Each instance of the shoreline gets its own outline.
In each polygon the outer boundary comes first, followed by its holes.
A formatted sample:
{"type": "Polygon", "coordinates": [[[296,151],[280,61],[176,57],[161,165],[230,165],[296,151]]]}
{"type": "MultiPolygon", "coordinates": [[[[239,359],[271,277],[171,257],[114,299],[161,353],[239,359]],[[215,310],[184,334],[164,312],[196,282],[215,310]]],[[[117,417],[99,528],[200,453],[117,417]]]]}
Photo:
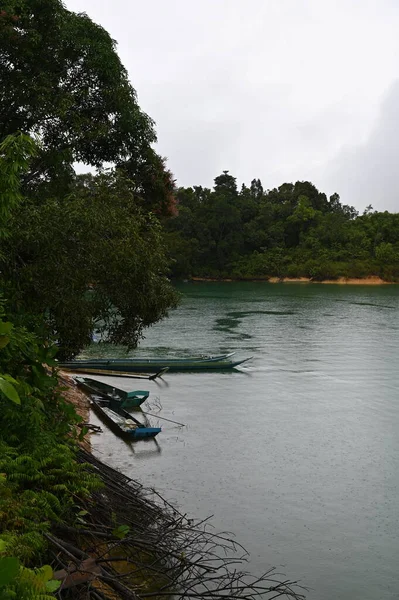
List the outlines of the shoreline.
{"type": "MultiPolygon", "coordinates": [[[[76,461],[94,473],[102,485],[90,492],[90,497],[76,505],[79,510],[72,523],[57,523],[47,538],[56,557],[56,563],[52,577],[61,583],[62,588],[69,591],[78,586],[89,594],[91,590],[116,599],[139,598],[141,590],[148,591],[146,595],[153,596],[176,595],[176,582],[180,580],[182,560],[193,565],[193,569],[184,568],[180,588],[181,598],[197,586],[207,590],[216,583],[222,589],[232,590],[228,598],[257,597],[266,593],[302,600],[301,590],[295,581],[291,582],[272,567],[265,573],[250,580],[244,570],[247,551],[241,546],[237,551],[237,542],[214,530],[208,531],[208,519],[203,520],[189,519],[153,488],[145,488],[143,484],[111,466],[93,454],[90,442],[80,443],[76,461]],[[143,551],[143,539],[147,540],[145,548],[145,561],[139,563],[139,569],[132,569],[132,556],[141,556],[143,551]],[[222,574],[209,567],[210,562],[217,560],[222,566],[222,574]],[[72,559],[75,568],[69,568],[68,559],[72,559]],[[118,557],[114,557],[113,549],[118,549],[118,557]],[[133,572],[134,578],[125,578],[133,572]],[[167,565],[166,573],[163,565],[167,565]]],[[[70,375],[60,370],[58,376],[65,400],[71,403],[83,419],[88,420],[90,407],[88,396],[78,388],[70,375]]],[[[89,431],[84,440],[89,440],[89,431]]]]}
{"type": "MultiPolygon", "coordinates": [[[[70,374],[62,370],[58,370],[58,379],[59,383],[63,388],[62,395],[66,401],[73,405],[78,415],[82,418],[84,423],[88,423],[90,416],[90,402],[88,397],[84,392],[80,390],[70,374]]],[[[83,440],[78,444],[88,452],[91,452],[91,446],[90,431],[88,431],[83,438],[83,440]]]]}
{"type": "Polygon", "coordinates": [[[363,278],[350,278],[340,277],[336,279],[315,280],[305,277],[292,278],[286,277],[281,278],[277,277],[263,278],[250,278],[246,279],[222,278],[193,277],[185,281],[188,282],[260,282],[276,284],[277,283],[294,283],[317,284],[355,285],[392,285],[398,283],[386,281],[376,275],[363,278]]]}

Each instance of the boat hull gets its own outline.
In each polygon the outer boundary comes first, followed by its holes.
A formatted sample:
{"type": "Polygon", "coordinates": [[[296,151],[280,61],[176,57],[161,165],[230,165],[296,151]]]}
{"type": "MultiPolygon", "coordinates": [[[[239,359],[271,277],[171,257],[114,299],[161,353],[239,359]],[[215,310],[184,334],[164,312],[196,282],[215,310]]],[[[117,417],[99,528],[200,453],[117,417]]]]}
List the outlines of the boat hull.
{"type": "Polygon", "coordinates": [[[124,377],[133,379],[137,379],[154,380],[163,376],[168,370],[168,368],[162,369],[161,371],[154,373],[142,374],[123,371],[105,370],[100,368],[82,367],[62,367],[62,369],[68,372],[80,374],[101,375],[116,377],[124,377]]]}
{"type": "MultiPolygon", "coordinates": [[[[149,373],[154,372],[154,365],[140,363],[140,364],[127,360],[125,361],[121,360],[117,362],[111,360],[102,362],[94,361],[83,361],[77,360],[66,363],[60,363],[60,368],[66,368],[74,372],[98,374],[110,372],[117,373],[123,372],[124,373],[149,373]]],[[[167,368],[170,372],[193,371],[228,370],[234,368],[250,360],[250,358],[238,361],[225,360],[217,361],[198,361],[181,363],[181,364],[165,362],[158,367],[167,368]]]]}
{"type": "Polygon", "coordinates": [[[100,381],[82,377],[76,377],[75,380],[78,384],[81,387],[90,393],[100,394],[109,400],[111,404],[111,408],[119,406],[126,409],[133,408],[138,408],[149,397],[150,391],[138,390],[128,392],[116,387],[100,381]]]}
{"type": "MultiPolygon", "coordinates": [[[[117,435],[125,440],[136,441],[150,438],[154,438],[161,432],[161,428],[138,426],[134,428],[122,428],[121,423],[125,418],[108,408],[101,406],[100,402],[93,398],[92,403],[92,407],[102,421],[117,435]]],[[[131,414],[127,416],[131,419],[131,414]]]]}
{"type": "MultiPolygon", "coordinates": [[[[127,364],[141,365],[147,367],[151,367],[154,369],[159,369],[164,367],[167,365],[176,365],[196,363],[210,363],[230,360],[230,358],[236,353],[232,352],[231,353],[214,356],[207,356],[183,358],[164,357],[162,358],[142,358],[136,357],[120,359],[100,358],[92,358],[78,360],[83,364],[97,365],[99,366],[111,364],[117,365],[120,364],[126,365],[127,364]]],[[[64,366],[77,362],[74,360],[72,361],[65,361],[59,364],[64,366]]]]}

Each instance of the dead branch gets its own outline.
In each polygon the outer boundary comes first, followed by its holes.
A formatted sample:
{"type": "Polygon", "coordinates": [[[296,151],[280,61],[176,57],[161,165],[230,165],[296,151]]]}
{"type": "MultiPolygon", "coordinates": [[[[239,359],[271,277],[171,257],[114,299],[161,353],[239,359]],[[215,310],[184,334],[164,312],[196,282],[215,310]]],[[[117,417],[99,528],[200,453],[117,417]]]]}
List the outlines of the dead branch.
{"type": "Polygon", "coordinates": [[[73,526],[56,525],[53,534],[47,534],[48,543],[56,549],[53,567],[64,582],[58,594],[60,598],[76,598],[72,594],[81,589],[83,597],[107,597],[107,589],[111,588],[121,600],[139,600],[145,598],[219,600],[233,599],[252,600],[260,598],[271,600],[279,598],[303,599],[302,589],[297,583],[286,580],[272,568],[255,578],[244,569],[248,556],[244,548],[229,534],[215,532],[208,519],[196,522],[188,518],[153,490],[145,489],[142,485],[103,463],[82,448],[78,455],[78,460],[94,471],[103,482],[103,487],[94,492],[90,501],[81,505],[87,512],[85,523],[73,526]],[[127,526],[122,536],[118,528],[121,524],[127,526]],[[65,570],[66,559],[73,565],[65,570]],[[71,593],[69,583],[75,587],[71,593]]]}

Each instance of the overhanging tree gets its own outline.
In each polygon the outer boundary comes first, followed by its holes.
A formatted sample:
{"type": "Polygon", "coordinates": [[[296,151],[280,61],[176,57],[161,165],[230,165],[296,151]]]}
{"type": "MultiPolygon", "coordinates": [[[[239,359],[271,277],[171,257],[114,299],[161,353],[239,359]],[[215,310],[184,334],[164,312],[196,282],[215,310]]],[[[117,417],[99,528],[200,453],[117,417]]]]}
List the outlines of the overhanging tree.
{"type": "Polygon", "coordinates": [[[102,27],[92,22],[88,15],[69,12],[60,0],[7,0],[1,3],[0,18],[0,142],[8,135],[21,131],[26,134],[39,136],[41,143],[40,150],[26,178],[26,187],[30,195],[35,191],[37,198],[57,194],[66,189],[73,176],[73,162],[81,162],[99,168],[107,161],[125,167],[130,178],[134,180],[137,190],[146,201],[148,207],[164,212],[173,202],[173,181],[162,160],[150,146],[156,139],[153,121],[139,107],[136,94],[115,50],[116,44],[102,27]]]}
{"type": "Polygon", "coordinates": [[[144,328],[162,318],[176,302],[176,295],[166,278],[167,270],[162,233],[155,214],[162,215],[174,210],[174,181],[162,158],[151,147],[156,138],[153,121],[140,109],[135,92],[115,50],[115,43],[104,29],[92,22],[88,16],[68,11],[60,0],[5,0],[0,7],[0,156],[7,157],[6,147],[18,132],[36,138],[37,148],[22,179],[20,206],[10,215],[8,238],[1,240],[1,286],[6,291],[9,309],[26,323],[57,339],[61,346],[61,356],[72,356],[90,341],[93,328],[104,327],[108,341],[135,346],[144,328]],[[114,170],[96,177],[76,178],[73,167],[76,160],[101,169],[105,163],[114,163],[114,170]]]}
{"type": "Polygon", "coordinates": [[[13,213],[10,223],[10,235],[2,244],[4,260],[1,265],[3,283],[10,305],[15,313],[23,309],[24,320],[34,327],[45,323],[45,335],[57,339],[61,346],[60,356],[71,357],[90,341],[93,329],[102,330],[107,341],[134,347],[140,339],[143,329],[165,316],[168,309],[176,304],[177,296],[166,277],[167,267],[162,231],[158,220],[150,213],[143,211],[137,203],[131,188],[131,182],[114,170],[96,177],[86,176],[79,178],[74,190],[68,197],[50,199],[40,204],[25,199],[13,213]]]}

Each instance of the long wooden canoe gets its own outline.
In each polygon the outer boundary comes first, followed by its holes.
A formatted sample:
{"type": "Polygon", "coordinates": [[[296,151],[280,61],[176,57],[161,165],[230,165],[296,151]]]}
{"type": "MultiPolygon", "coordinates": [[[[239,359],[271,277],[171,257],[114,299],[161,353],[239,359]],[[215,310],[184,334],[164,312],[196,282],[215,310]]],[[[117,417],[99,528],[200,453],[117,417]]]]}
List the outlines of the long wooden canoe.
{"type": "MultiPolygon", "coordinates": [[[[60,363],[60,368],[65,368],[73,372],[105,374],[112,372],[113,375],[119,372],[129,373],[140,372],[150,372],[154,371],[154,364],[136,363],[134,359],[104,359],[100,361],[77,360],[66,363],[60,363]]],[[[209,359],[191,361],[185,360],[181,362],[165,360],[163,364],[157,365],[168,369],[170,371],[199,371],[232,369],[250,360],[250,358],[233,361],[228,359],[218,360],[207,360],[209,359]]]]}
{"type": "MultiPolygon", "coordinates": [[[[111,364],[120,365],[138,365],[147,367],[150,366],[155,368],[153,369],[164,367],[168,365],[180,365],[184,364],[216,362],[228,360],[236,353],[232,352],[231,353],[215,356],[206,356],[182,358],[167,357],[157,358],[146,358],[134,357],[121,359],[105,358],[95,358],[79,359],[79,364],[87,366],[96,366],[100,367],[111,364]]],[[[60,362],[60,366],[66,367],[77,362],[76,360],[60,362]]]]}
{"type": "Polygon", "coordinates": [[[134,379],[153,380],[160,378],[169,370],[167,367],[160,370],[156,372],[151,374],[150,371],[148,374],[140,373],[134,373],[126,371],[115,371],[111,369],[83,367],[81,367],[74,365],[76,366],[70,367],[63,366],[62,369],[69,372],[76,373],[99,375],[111,376],[116,377],[122,377],[134,379]]]}

